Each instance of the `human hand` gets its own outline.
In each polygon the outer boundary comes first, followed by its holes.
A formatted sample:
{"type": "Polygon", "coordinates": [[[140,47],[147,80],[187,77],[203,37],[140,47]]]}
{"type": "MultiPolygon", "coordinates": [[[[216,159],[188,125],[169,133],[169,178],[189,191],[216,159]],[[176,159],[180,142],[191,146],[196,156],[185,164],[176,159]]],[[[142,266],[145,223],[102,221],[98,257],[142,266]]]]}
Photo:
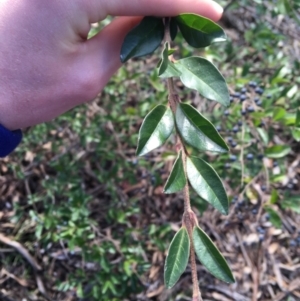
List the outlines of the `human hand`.
{"type": "Polygon", "coordinates": [[[11,130],[23,128],[50,120],[75,106],[92,99],[98,94],[121,64],[119,57],[121,45],[125,36],[131,28],[139,22],[141,16],[149,15],[156,16],[174,16],[184,12],[190,12],[200,14],[216,21],[221,17],[222,8],[211,0],[103,0],[53,0],[49,1],[33,0],[2,0],[0,4],[0,112],[0,124],[11,130]],[[108,15],[123,17],[116,18],[97,35],[91,39],[87,40],[90,24],[103,20],[108,15]]]}

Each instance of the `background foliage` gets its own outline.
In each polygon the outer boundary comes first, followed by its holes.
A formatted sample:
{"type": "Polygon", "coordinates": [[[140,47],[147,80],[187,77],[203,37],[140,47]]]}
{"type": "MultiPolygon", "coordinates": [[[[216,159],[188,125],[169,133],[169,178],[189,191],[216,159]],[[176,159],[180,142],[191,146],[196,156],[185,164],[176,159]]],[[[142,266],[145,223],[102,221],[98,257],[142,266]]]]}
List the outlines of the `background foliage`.
{"type": "MultiPolygon", "coordinates": [[[[37,126],[28,131],[20,148],[10,157],[0,161],[0,233],[21,243],[44,268],[43,277],[48,294],[59,300],[103,300],[189,300],[190,272],[184,273],[179,283],[170,290],[163,287],[163,263],[169,243],[180,225],[183,202],[181,195],[163,195],[162,191],[176,156],[172,141],[166,146],[142,158],[135,156],[138,131],[144,116],[159,103],[166,104],[167,92],[163,83],[154,70],[160,55],[133,61],[121,68],[95,101],[75,109],[50,123],[37,126]]],[[[218,104],[204,101],[193,91],[177,85],[182,98],[190,102],[215,124],[230,147],[230,154],[206,154],[205,160],[212,164],[223,180],[231,202],[229,217],[221,216],[194,194],[192,200],[199,213],[201,226],[209,233],[230,264],[238,283],[230,286],[222,285],[199,266],[201,291],[204,298],[218,300],[253,300],[257,296],[263,300],[282,300],[299,300],[299,264],[300,237],[298,232],[300,200],[299,196],[300,104],[300,52],[299,5],[297,1],[280,0],[276,1],[243,0],[239,1],[220,1],[227,9],[221,22],[229,38],[228,42],[215,44],[204,51],[193,50],[178,37],[174,43],[182,57],[193,54],[204,56],[219,68],[230,87],[231,105],[227,110],[218,104]]],[[[32,268],[21,255],[1,243],[0,250],[0,296],[7,296],[8,300],[34,299],[39,293],[32,268]]]]}

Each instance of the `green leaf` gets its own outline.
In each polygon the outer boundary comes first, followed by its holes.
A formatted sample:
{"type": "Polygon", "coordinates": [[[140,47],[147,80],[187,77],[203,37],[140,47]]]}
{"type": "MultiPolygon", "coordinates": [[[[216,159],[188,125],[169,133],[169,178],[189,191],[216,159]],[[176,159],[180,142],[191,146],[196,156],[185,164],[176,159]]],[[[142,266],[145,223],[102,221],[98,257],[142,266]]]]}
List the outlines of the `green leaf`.
{"type": "Polygon", "coordinates": [[[209,19],[195,14],[181,14],[175,18],[177,22],[179,28],[184,38],[191,47],[200,48],[208,46],[216,42],[222,42],[226,40],[226,34],[220,26],[209,19]]]}
{"type": "Polygon", "coordinates": [[[168,60],[168,62],[167,69],[158,77],[165,78],[174,77],[178,77],[182,74],[180,72],[176,67],[174,63],[168,60]]]}
{"type": "Polygon", "coordinates": [[[208,202],[223,214],[228,214],[228,210],[229,204],[227,196],[223,185],[218,175],[214,169],[206,162],[199,158],[191,157],[187,159],[187,176],[190,183],[196,192],[200,197],[208,202]]]}
{"type": "Polygon", "coordinates": [[[177,158],[175,162],[172,170],[167,180],[167,182],[164,188],[164,193],[174,193],[182,190],[186,184],[186,178],[183,165],[182,155],[182,151],[180,151],[177,158]]]}
{"type": "Polygon", "coordinates": [[[292,130],[292,135],[294,139],[298,142],[300,141],[300,128],[295,128],[293,129],[292,130]]]}
{"type": "Polygon", "coordinates": [[[172,41],[176,38],[178,30],[178,28],[177,23],[175,18],[171,18],[170,21],[170,36],[172,41]]]}
{"type": "Polygon", "coordinates": [[[296,115],[296,120],[295,125],[296,127],[300,127],[300,109],[298,109],[296,115]]]}
{"type": "Polygon", "coordinates": [[[270,158],[280,158],[284,157],[290,153],[291,149],[289,146],[283,145],[275,145],[277,146],[273,146],[266,149],[265,152],[266,156],[270,158]]]}
{"type": "Polygon", "coordinates": [[[265,207],[266,212],[269,214],[270,221],[274,227],[279,228],[283,227],[282,226],[282,222],[280,217],[276,211],[272,208],[270,206],[266,206],[268,207],[265,207]]]}
{"type": "Polygon", "coordinates": [[[235,281],[234,277],[225,259],[218,249],[205,232],[199,227],[195,227],[193,230],[193,240],[195,251],[200,262],[206,267],[209,272],[217,278],[224,281],[228,283],[234,283],[235,281]]]}
{"type": "Polygon", "coordinates": [[[274,204],[278,201],[279,197],[279,195],[276,189],[272,189],[271,193],[270,200],[269,199],[270,204],[274,204]]]}
{"type": "Polygon", "coordinates": [[[175,118],[178,131],[186,143],[199,150],[208,151],[220,152],[221,153],[228,151],[228,147],[213,125],[205,118],[194,108],[190,105],[181,103],[177,107],[176,114],[175,118]]]}
{"type": "Polygon", "coordinates": [[[230,103],[230,98],[227,86],[224,77],[220,73],[216,67],[209,61],[201,57],[189,57],[187,58],[181,59],[175,62],[175,67],[181,72],[180,78],[182,82],[186,87],[197,90],[200,94],[208,99],[216,101],[220,103],[225,106],[228,106],[230,103]]]}
{"type": "Polygon", "coordinates": [[[164,144],[171,134],[173,130],[174,126],[174,119],[173,114],[170,108],[166,106],[162,105],[158,105],[146,116],[141,126],[139,133],[137,152],[137,156],[142,156],[156,148],[157,148],[164,144]]]}
{"type": "Polygon", "coordinates": [[[269,141],[268,133],[262,128],[258,127],[259,128],[256,128],[265,145],[268,145],[269,141]]]}
{"type": "Polygon", "coordinates": [[[276,121],[277,121],[285,117],[286,113],[286,110],[282,108],[278,107],[274,109],[273,114],[273,120],[276,121]]]}
{"type": "Polygon", "coordinates": [[[176,234],[173,239],[170,245],[167,256],[164,269],[164,279],[166,287],[170,288],[174,286],[182,274],[185,270],[188,263],[189,256],[190,252],[190,242],[186,228],[182,227],[176,234]]]}
{"type": "Polygon", "coordinates": [[[153,53],[158,47],[161,43],[163,39],[164,35],[164,26],[162,18],[150,17],[144,17],[142,21],[134,28],[127,34],[122,45],[120,57],[122,64],[131,58],[144,56],[153,53]]]}
{"type": "Polygon", "coordinates": [[[167,69],[169,62],[168,55],[169,57],[168,51],[169,53],[169,45],[167,41],[164,46],[163,53],[162,51],[162,56],[160,64],[158,68],[158,76],[162,75],[167,69]]]}
{"type": "Polygon", "coordinates": [[[280,203],[283,208],[286,209],[290,209],[299,214],[300,214],[300,200],[299,196],[294,196],[296,197],[290,197],[286,199],[285,199],[280,203]]]}

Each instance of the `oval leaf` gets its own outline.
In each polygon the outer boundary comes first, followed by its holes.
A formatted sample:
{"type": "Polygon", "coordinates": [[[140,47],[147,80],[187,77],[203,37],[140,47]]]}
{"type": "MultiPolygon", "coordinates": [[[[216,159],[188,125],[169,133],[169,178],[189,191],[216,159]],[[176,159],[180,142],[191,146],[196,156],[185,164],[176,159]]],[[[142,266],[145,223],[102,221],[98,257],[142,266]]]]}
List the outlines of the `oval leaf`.
{"type": "Polygon", "coordinates": [[[173,114],[170,108],[166,106],[162,105],[158,105],[146,116],[141,126],[139,133],[137,152],[137,156],[141,156],[164,144],[171,134],[173,130],[174,126],[174,119],[173,114]]]}
{"type": "Polygon", "coordinates": [[[187,176],[189,181],[191,185],[200,197],[208,202],[223,214],[228,214],[228,209],[229,205],[227,196],[223,185],[218,175],[212,167],[206,162],[199,158],[191,157],[187,159],[187,176]]]}
{"type": "Polygon", "coordinates": [[[153,53],[158,47],[163,39],[164,35],[164,26],[162,18],[150,17],[145,17],[140,23],[127,34],[122,45],[120,57],[122,64],[131,58],[144,56],[153,53]]]}
{"type": "Polygon", "coordinates": [[[199,227],[195,227],[193,230],[193,240],[195,251],[200,262],[206,267],[209,272],[217,278],[224,281],[228,283],[234,283],[235,281],[234,277],[225,259],[218,249],[205,232],[199,227]]]}
{"type": "Polygon", "coordinates": [[[186,87],[197,90],[202,96],[208,99],[216,101],[220,103],[225,106],[228,106],[230,103],[230,98],[227,86],[224,78],[213,64],[207,60],[201,57],[189,57],[187,58],[178,60],[174,65],[181,73],[180,78],[182,82],[186,87]]]}
{"type": "Polygon", "coordinates": [[[176,234],[173,239],[170,245],[165,263],[164,272],[164,279],[166,287],[170,288],[174,286],[182,274],[185,270],[188,263],[189,256],[190,252],[190,242],[186,228],[182,227],[176,234]]]}
{"type": "Polygon", "coordinates": [[[181,14],[175,18],[179,28],[184,38],[191,47],[200,48],[208,46],[216,42],[221,42],[226,40],[226,35],[224,31],[220,26],[209,19],[195,14],[181,14]]]}
{"type": "Polygon", "coordinates": [[[182,190],[186,184],[186,178],[183,165],[182,155],[182,151],[180,151],[178,156],[175,162],[171,172],[167,180],[167,182],[164,188],[164,193],[168,194],[169,193],[174,193],[182,190]]]}
{"type": "Polygon", "coordinates": [[[213,125],[205,118],[194,108],[191,105],[187,104],[180,103],[177,107],[175,119],[178,130],[184,141],[198,150],[219,152],[222,153],[228,151],[228,147],[213,125]]]}
{"type": "Polygon", "coordinates": [[[265,154],[267,157],[272,158],[280,158],[284,157],[290,153],[291,149],[289,146],[283,145],[275,145],[277,146],[273,146],[266,149],[265,154]]]}

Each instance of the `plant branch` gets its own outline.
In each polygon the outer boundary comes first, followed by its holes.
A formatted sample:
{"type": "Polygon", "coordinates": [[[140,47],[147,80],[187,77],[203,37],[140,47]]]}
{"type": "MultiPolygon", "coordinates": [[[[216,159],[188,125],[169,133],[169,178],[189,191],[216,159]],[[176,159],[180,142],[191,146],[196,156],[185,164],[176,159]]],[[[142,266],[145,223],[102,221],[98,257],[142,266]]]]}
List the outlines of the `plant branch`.
{"type": "MultiPolygon", "coordinates": [[[[187,181],[183,191],[184,200],[184,204],[183,223],[186,225],[188,233],[191,246],[190,251],[190,258],[192,278],[193,288],[193,294],[192,301],[202,301],[201,293],[199,288],[197,270],[197,266],[196,262],[194,246],[193,241],[193,235],[192,235],[194,227],[198,224],[197,218],[191,208],[190,200],[189,187],[188,181],[187,181]]],[[[168,98],[169,104],[175,117],[176,113],[177,106],[181,101],[178,95],[175,90],[173,78],[171,77],[167,79],[168,94],[168,98]]],[[[180,145],[179,149],[182,149],[182,155],[183,165],[185,177],[187,180],[187,161],[188,153],[180,135],[177,130],[176,125],[175,127],[179,144],[180,145]]],[[[165,18],[165,26],[166,30],[165,35],[165,41],[171,45],[171,40],[169,28],[170,18],[165,18]]]]}

